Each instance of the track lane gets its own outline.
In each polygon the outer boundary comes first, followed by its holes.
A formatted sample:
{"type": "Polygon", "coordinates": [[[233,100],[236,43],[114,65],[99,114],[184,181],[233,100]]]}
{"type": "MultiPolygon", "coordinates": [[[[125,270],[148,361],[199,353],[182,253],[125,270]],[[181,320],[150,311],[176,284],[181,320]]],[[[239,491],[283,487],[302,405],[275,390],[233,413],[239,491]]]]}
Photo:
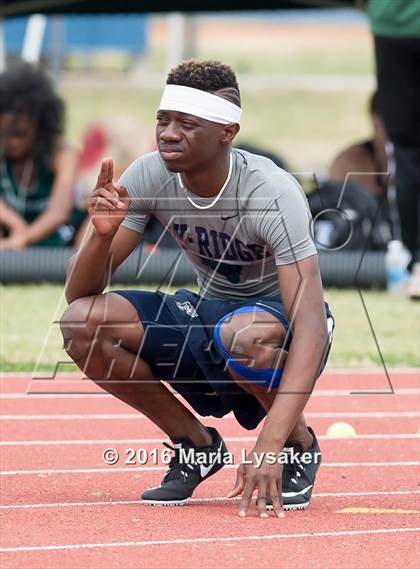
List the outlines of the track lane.
{"type": "MultiPolygon", "coordinates": [[[[124,439],[154,437],[162,437],[162,441],[168,438],[154,424],[147,420],[101,419],[84,419],[78,420],[52,421],[6,421],[0,422],[1,436],[2,440],[20,440],[91,439],[97,438],[124,439]]],[[[324,434],[331,424],[338,421],[350,422],[359,434],[392,433],[418,433],[420,417],[402,416],[397,414],[390,417],[376,416],[358,417],[341,415],[324,418],[308,416],[308,424],[312,426],[316,433],[324,434]]],[[[212,426],[218,429],[224,436],[257,435],[258,429],[248,431],[240,427],[233,416],[229,416],[224,420],[208,417],[201,418],[205,425],[212,426]]]]}
{"type": "Polygon", "coordinates": [[[164,540],[207,538],[218,535],[228,537],[240,535],[244,528],[249,535],[266,535],[284,533],[343,531],[365,530],[384,527],[390,524],[396,527],[415,527],[418,523],[418,514],[394,513],[398,509],[418,511],[419,500],[414,503],[410,496],[381,496],[377,498],[367,497],[315,498],[307,512],[286,512],[286,518],[279,520],[272,515],[265,520],[258,517],[255,506],[250,507],[249,516],[244,520],[239,519],[237,502],[205,502],[183,507],[173,508],[150,507],[139,504],[129,504],[97,507],[85,506],[56,509],[49,508],[25,510],[8,510],[6,515],[1,511],[3,534],[2,547],[48,546],[56,544],[131,541],[140,541],[153,539],[164,540]],[[354,514],[338,513],[342,509],[348,507],[374,507],[394,510],[388,514],[354,514]],[[208,522],[212,516],[217,516],[217,526],[208,522]]]}
{"type": "MultiPolygon", "coordinates": [[[[395,388],[420,388],[420,368],[396,369],[388,368],[389,381],[384,369],[377,369],[361,370],[356,369],[348,371],[326,370],[317,381],[315,389],[346,389],[350,391],[372,389],[389,392],[391,388],[390,384],[395,388]]],[[[21,375],[3,374],[0,378],[0,391],[4,393],[23,393],[27,391],[36,392],[46,392],[67,390],[71,392],[87,391],[94,393],[103,393],[101,389],[88,379],[81,379],[79,374],[68,374],[60,372],[53,378],[50,372],[46,372],[40,375],[49,379],[33,379],[25,374],[21,375]]]]}
{"type": "MultiPolygon", "coordinates": [[[[19,448],[11,446],[5,446],[1,448],[0,471],[76,468],[102,468],[108,466],[103,462],[102,454],[105,449],[111,447],[119,453],[120,458],[118,462],[119,466],[144,463],[144,466],[165,466],[165,457],[169,460],[170,454],[166,448],[162,446],[160,438],[156,437],[153,442],[146,442],[138,444],[111,444],[94,445],[90,444],[73,446],[67,445],[58,445],[53,448],[41,445],[19,448]]],[[[381,440],[349,439],[343,440],[325,439],[320,442],[323,460],[327,462],[358,462],[362,455],[364,461],[382,461],[387,462],[420,460],[420,434],[419,438],[405,439],[385,439],[381,440]]],[[[245,436],[243,441],[225,441],[235,463],[239,464],[243,455],[252,448],[256,439],[250,440],[251,436],[245,436]]]]}
{"type": "Polygon", "coordinates": [[[23,553],[2,553],[0,559],[4,568],[15,568],[28,567],[29,557],[33,567],[42,567],[46,569],[84,567],[95,568],[119,569],[123,560],[125,569],[162,569],[170,558],[172,568],[191,567],[199,569],[213,569],[218,566],[227,566],[233,569],[243,569],[245,563],[248,567],[291,567],[288,563],[284,564],[283,560],[293,560],[293,567],[310,567],[314,569],[358,569],[362,567],[380,567],[384,569],[395,569],[396,560],[404,559],[404,567],[411,569],[418,569],[418,559],[413,543],[416,535],[396,532],[369,534],[365,532],[357,534],[317,537],[279,539],[271,541],[236,541],[174,545],[153,545],[124,548],[69,550],[23,553]]]}
{"type": "MultiPolygon", "coordinates": [[[[256,567],[276,566],[283,559],[297,567],[332,567],[337,568],[368,566],[394,567],[403,558],[405,567],[418,567],[415,533],[383,533],[386,529],[405,530],[420,524],[413,514],[340,514],[335,512],[345,507],[371,507],[397,509],[419,509],[419,494],[413,494],[419,487],[418,466],[347,466],[343,465],[321,468],[312,505],[308,512],[289,513],[285,520],[262,520],[253,516],[242,521],[236,516],[237,504],[223,501],[196,503],[183,509],[147,508],[135,502],[140,490],[161,480],[162,471],[118,472],[110,470],[105,473],[33,474],[4,477],[2,503],[23,505],[64,502],[127,501],[127,504],[99,505],[78,504],[73,506],[0,510],[7,519],[1,547],[10,547],[10,538],[20,547],[25,545],[70,544],[134,542],[138,545],[90,549],[1,553],[3,567],[73,567],[77,565],[93,567],[163,567],[170,559],[172,567],[212,567],[221,564],[242,568],[246,564],[256,567]],[[368,496],[344,496],[340,493],[378,492],[368,496]],[[197,539],[191,543],[173,543],[174,539],[197,539]],[[402,495],[391,495],[395,488],[409,493],[402,495]],[[164,542],[154,545],[149,542],[157,539],[164,542]],[[217,525],[209,522],[217,518],[217,525]]],[[[5,421],[1,423],[3,440],[36,440],[130,438],[165,438],[159,430],[147,420],[91,419],[82,418],[78,420],[5,421]]],[[[416,395],[377,396],[376,404],[368,403],[360,396],[335,396],[330,394],[312,398],[313,412],[344,410],[343,419],[353,424],[359,433],[417,433],[419,417],[402,416],[398,411],[417,410],[416,395]],[[388,416],[345,417],[345,413],[356,413],[366,406],[372,411],[387,410],[394,413],[388,416]]],[[[321,441],[325,460],[356,458],[361,462],[381,460],[390,453],[406,458],[418,457],[418,439],[386,440],[355,439],[348,441],[321,441]]],[[[86,453],[99,451],[98,445],[58,447],[7,447],[7,464],[28,465],[48,463],[66,465],[88,460],[86,453]]],[[[365,385],[376,386],[384,379],[378,374],[334,374],[334,386],[326,374],[319,383],[327,390],[365,385]]],[[[233,469],[224,469],[196,491],[196,497],[208,499],[222,495],[232,487],[235,473],[233,469]]],[[[253,436],[256,432],[243,431],[231,416],[227,420],[205,419],[204,423],[216,426],[228,437],[253,436]]],[[[319,433],[324,433],[329,425],[341,418],[313,416],[309,421],[319,433]]],[[[401,387],[411,389],[419,386],[418,373],[395,377],[401,387]]],[[[81,416],[87,409],[84,398],[66,398],[62,410],[76,409],[81,402],[81,416]]],[[[6,401],[8,413],[21,412],[23,399],[0,400],[2,411],[6,401]]],[[[42,404],[40,398],[27,412],[38,412],[42,404]]],[[[112,402],[111,398],[95,398],[97,403],[112,402]]],[[[9,389],[11,383],[3,380],[3,387],[9,389]]],[[[116,412],[128,412],[125,405],[116,412]]],[[[231,446],[243,445],[239,440],[231,446]]]]}
{"type": "MultiPolygon", "coordinates": [[[[88,472],[84,473],[48,474],[3,477],[0,489],[0,504],[21,504],[59,502],[88,502],[96,500],[132,501],[137,500],[142,490],[160,483],[165,470],[155,470],[119,472],[111,468],[106,473],[88,472]]],[[[322,493],[409,490],[419,489],[419,468],[415,466],[395,466],[382,467],[369,466],[328,468],[325,464],[320,469],[316,484],[316,491],[322,493]]],[[[225,467],[197,489],[195,496],[209,498],[226,495],[233,485],[236,476],[235,469],[225,467]]]]}
{"type": "MultiPolygon", "coordinates": [[[[0,407],[2,415],[40,415],[49,414],[53,415],[68,414],[119,414],[137,413],[133,408],[114,397],[102,396],[91,396],[87,395],[78,397],[66,396],[57,396],[41,397],[37,395],[28,395],[22,394],[18,399],[5,398],[0,400],[0,407]]],[[[354,395],[343,392],[339,395],[322,396],[318,395],[312,396],[306,408],[307,412],[325,412],[338,411],[349,412],[356,410],[361,412],[374,411],[401,411],[409,409],[420,412],[420,390],[413,392],[409,390],[406,394],[397,392],[393,394],[381,395],[376,394],[354,395]]],[[[334,390],[329,390],[329,393],[334,393],[334,390]]]]}

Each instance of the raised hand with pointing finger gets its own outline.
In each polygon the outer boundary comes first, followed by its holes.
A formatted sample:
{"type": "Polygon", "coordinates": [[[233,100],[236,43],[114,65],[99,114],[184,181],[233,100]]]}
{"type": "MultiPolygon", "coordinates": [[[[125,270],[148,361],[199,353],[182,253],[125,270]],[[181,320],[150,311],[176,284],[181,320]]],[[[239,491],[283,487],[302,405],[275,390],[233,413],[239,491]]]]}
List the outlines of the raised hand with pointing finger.
{"type": "Polygon", "coordinates": [[[98,234],[103,235],[111,235],[115,233],[127,214],[130,203],[130,198],[126,188],[117,184],[113,180],[113,160],[110,158],[103,158],[96,185],[88,199],[87,205],[90,218],[98,234]]]}

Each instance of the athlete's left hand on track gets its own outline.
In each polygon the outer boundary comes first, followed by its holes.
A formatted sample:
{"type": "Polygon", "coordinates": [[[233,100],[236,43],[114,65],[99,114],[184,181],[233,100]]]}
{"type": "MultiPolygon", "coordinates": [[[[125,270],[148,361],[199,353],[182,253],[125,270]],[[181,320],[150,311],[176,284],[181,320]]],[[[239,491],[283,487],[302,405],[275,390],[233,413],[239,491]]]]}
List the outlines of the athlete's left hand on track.
{"type": "Polygon", "coordinates": [[[260,517],[269,517],[266,507],[267,500],[271,498],[274,513],[279,517],[285,517],[282,502],[282,474],[283,468],[282,464],[277,461],[273,464],[266,463],[266,452],[261,451],[256,446],[247,456],[245,462],[238,467],[236,483],[233,489],[228,493],[228,499],[242,494],[239,509],[239,514],[242,518],[246,516],[253,497],[253,493],[255,488],[257,489],[257,509],[260,517]]]}

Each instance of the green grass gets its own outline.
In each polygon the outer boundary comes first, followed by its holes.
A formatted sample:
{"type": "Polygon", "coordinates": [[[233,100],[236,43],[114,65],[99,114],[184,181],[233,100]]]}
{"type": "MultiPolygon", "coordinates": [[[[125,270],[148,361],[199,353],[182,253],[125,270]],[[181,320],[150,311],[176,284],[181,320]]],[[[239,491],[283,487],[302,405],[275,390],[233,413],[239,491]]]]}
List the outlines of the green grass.
{"type": "MultiPolygon", "coordinates": [[[[6,371],[52,371],[57,363],[69,360],[62,348],[62,338],[56,323],[66,306],[61,285],[37,285],[3,286],[1,290],[2,309],[1,350],[1,370],[6,371]]],[[[364,298],[377,338],[387,366],[418,366],[420,361],[419,332],[420,305],[412,303],[405,298],[393,297],[384,292],[365,291],[364,298]]],[[[359,295],[354,291],[341,291],[332,289],[326,291],[326,298],[332,307],[337,323],[333,347],[330,357],[330,365],[337,367],[350,367],[354,368],[378,366],[381,362],[359,295]]],[[[75,370],[75,366],[63,363],[59,369],[65,371],[75,370]]]]}

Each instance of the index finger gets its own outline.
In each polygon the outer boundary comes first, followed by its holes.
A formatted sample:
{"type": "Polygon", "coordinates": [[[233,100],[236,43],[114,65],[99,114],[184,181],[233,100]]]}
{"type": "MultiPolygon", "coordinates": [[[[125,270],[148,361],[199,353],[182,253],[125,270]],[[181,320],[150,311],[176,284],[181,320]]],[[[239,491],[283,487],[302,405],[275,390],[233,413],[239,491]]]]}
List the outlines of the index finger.
{"type": "Polygon", "coordinates": [[[126,188],[126,187],[118,185],[119,184],[114,184],[113,187],[114,189],[118,194],[121,197],[129,198],[130,196],[126,188]]]}
{"type": "Polygon", "coordinates": [[[103,159],[101,163],[101,167],[99,172],[97,182],[96,189],[103,187],[110,182],[112,182],[113,176],[113,163],[112,159],[107,157],[103,159]]]}

